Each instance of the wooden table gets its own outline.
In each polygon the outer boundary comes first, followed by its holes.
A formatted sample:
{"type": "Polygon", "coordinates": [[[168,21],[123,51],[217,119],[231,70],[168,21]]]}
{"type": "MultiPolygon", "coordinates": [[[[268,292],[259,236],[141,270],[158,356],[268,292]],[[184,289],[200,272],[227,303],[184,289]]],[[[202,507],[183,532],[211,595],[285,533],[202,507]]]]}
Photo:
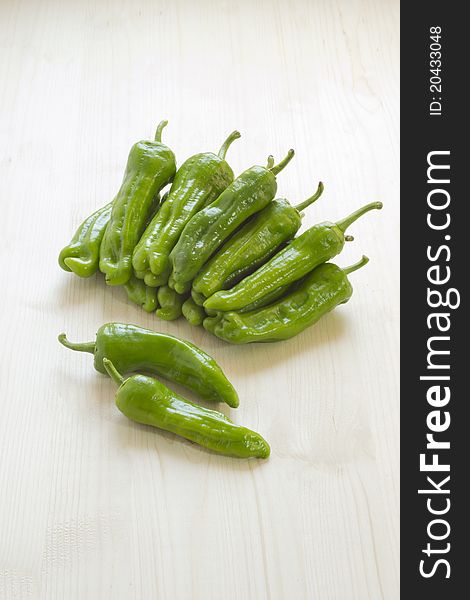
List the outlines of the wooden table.
{"type": "Polygon", "coordinates": [[[203,600],[373,600],[398,598],[398,334],[399,34],[397,1],[258,1],[4,0],[0,4],[1,154],[0,165],[1,211],[0,261],[3,276],[0,447],[0,599],[90,600],[203,600]],[[231,147],[228,159],[237,173],[273,154],[279,159],[293,146],[297,158],[279,177],[279,193],[297,203],[312,193],[321,178],[325,183],[324,198],[305,214],[304,227],[325,219],[338,219],[367,201],[382,200],[384,211],[370,214],[351,228],[355,238],[338,258],[340,266],[354,262],[365,252],[371,259],[368,266],[350,277],[356,290],[351,301],[304,334],[281,344],[231,347],[181,320],[168,324],[128,303],[122,290],[106,288],[101,277],[82,281],[58,269],[57,254],[82,219],[115,195],[130,147],[137,139],[149,137],[162,117],[170,120],[163,139],[175,150],[179,163],[197,151],[216,150],[229,132],[238,127],[243,137],[231,147]],[[269,461],[236,460],[217,456],[167,434],[131,423],[113,406],[114,384],[94,371],[91,356],[70,353],[57,343],[57,334],[65,330],[72,340],[91,340],[101,323],[114,320],[135,323],[188,338],[216,357],[240,393],[240,409],[225,413],[265,435],[273,449],[269,461]]]}

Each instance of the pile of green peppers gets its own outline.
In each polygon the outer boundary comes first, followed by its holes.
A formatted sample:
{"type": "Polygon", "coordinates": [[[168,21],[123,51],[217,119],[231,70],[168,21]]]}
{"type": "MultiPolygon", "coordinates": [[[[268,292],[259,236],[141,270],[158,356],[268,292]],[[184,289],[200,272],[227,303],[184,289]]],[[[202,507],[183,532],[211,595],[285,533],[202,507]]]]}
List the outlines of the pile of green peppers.
{"type": "Polygon", "coordinates": [[[277,164],[269,157],[266,166],[253,165],[236,177],[226,160],[227,150],[240,135],[236,130],[228,136],[217,153],[203,152],[190,157],[177,169],[174,153],[161,140],[166,121],[159,123],[154,141],[139,141],[131,148],[122,184],[113,201],[100,208],[82,223],[68,245],[59,254],[59,265],[81,277],[88,277],[99,271],[104,274],[107,285],[123,286],[130,300],[161,319],[173,320],[183,315],[191,325],[200,325],[219,338],[233,344],[280,341],[293,337],[315,323],[322,316],[350,298],[353,291],[347,275],[368,262],[366,256],[350,267],[340,268],[329,261],[341,252],[346,241],[353,239],[346,232],[349,226],[365,213],[383,207],[379,201],[367,204],[340,221],[319,223],[298,235],[301,224],[301,213],[323,194],[322,182],[311,197],[294,207],[284,198],[276,198],[277,186],[276,177],[294,157],[293,149],[277,164]]]}

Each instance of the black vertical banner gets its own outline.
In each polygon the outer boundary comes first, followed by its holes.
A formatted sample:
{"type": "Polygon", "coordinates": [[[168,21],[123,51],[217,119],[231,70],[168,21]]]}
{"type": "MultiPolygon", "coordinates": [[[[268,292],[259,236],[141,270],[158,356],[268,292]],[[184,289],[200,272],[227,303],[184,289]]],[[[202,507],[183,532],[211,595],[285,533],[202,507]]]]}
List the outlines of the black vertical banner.
{"type": "Polygon", "coordinates": [[[464,187],[464,179],[470,172],[470,154],[464,143],[469,137],[469,125],[464,104],[468,106],[468,27],[460,2],[401,3],[401,425],[401,598],[458,599],[468,596],[467,583],[470,572],[468,546],[470,501],[468,497],[470,444],[469,392],[463,381],[470,370],[470,353],[466,345],[470,332],[467,304],[470,257],[468,246],[469,232],[466,218],[470,211],[470,194],[464,187]]]}

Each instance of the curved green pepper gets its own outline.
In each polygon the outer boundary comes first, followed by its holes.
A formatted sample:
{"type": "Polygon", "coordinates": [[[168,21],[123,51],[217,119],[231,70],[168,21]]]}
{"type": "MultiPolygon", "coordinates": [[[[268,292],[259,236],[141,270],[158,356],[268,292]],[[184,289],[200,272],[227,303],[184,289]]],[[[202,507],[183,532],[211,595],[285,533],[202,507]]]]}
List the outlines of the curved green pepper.
{"type": "Polygon", "coordinates": [[[156,427],[176,434],[201,446],[224,455],[245,458],[252,457],[267,458],[270,453],[269,445],[259,434],[244,427],[234,424],[228,417],[217,411],[211,410],[191,402],[169,389],[156,379],[139,374],[124,379],[109,359],[103,358],[104,366],[110,376],[119,386],[115,399],[118,409],[128,418],[139,423],[156,427]]]}
{"type": "Polygon", "coordinates": [[[147,286],[152,287],[159,287],[165,280],[160,276],[156,276],[149,270],[146,271],[138,272],[134,271],[139,278],[144,279],[147,286]]]}
{"type": "Polygon", "coordinates": [[[347,268],[342,269],[331,263],[326,263],[319,266],[297,283],[293,291],[269,306],[243,314],[234,312],[224,313],[212,318],[205,318],[204,327],[219,338],[234,344],[243,344],[255,342],[271,342],[289,339],[314,324],[324,315],[340,304],[347,302],[352,294],[353,290],[347,275],[363,266],[368,262],[368,258],[364,256],[358,263],[347,268]]]}
{"type": "Polygon", "coordinates": [[[279,287],[269,292],[269,293],[247,305],[247,306],[237,311],[241,313],[249,312],[256,309],[264,307],[276,301],[285,295],[293,289],[297,282],[293,282],[295,283],[286,284],[279,287]]]}
{"type": "MultiPolygon", "coordinates": [[[[86,219],[79,227],[75,233],[69,245],[63,248],[59,255],[59,265],[65,270],[69,272],[73,271],[77,275],[81,277],[88,277],[94,274],[99,268],[99,256],[101,243],[112,212],[113,200],[106,205],[96,211],[86,219]]],[[[152,203],[151,218],[159,208],[166,198],[167,192],[161,200],[159,194],[156,195],[152,203]]]]}
{"type": "Polygon", "coordinates": [[[196,291],[194,288],[191,288],[191,296],[196,305],[197,305],[202,307],[204,303],[207,298],[201,293],[196,291]]]}
{"type": "Polygon", "coordinates": [[[193,326],[197,326],[202,324],[206,314],[202,306],[197,305],[192,298],[188,298],[182,305],[182,313],[186,320],[193,326]]]}
{"type": "Polygon", "coordinates": [[[240,133],[234,130],[224,142],[217,155],[210,152],[197,154],[185,161],[176,174],[167,199],[161,210],[149,224],[134,252],[132,260],[133,266],[136,271],[147,272],[146,284],[151,285],[166,285],[171,269],[169,259],[169,255],[186,224],[196,212],[217,198],[222,191],[233,181],[233,171],[225,160],[226,152],[234,140],[240,138],[240,133]]]}
{"type": "Polygon", "coordinates": [[[254,302],[283,285],[291,283],[299,279],[319,265],[329,260],[341,252],[345,241],[344,233],[349,226],[361,216],[372,209],[382,209],[382,202],[373,202],[359,209],[344,219],[336,223],[326,222],[315,225],[296,238],[256,271],[241,281],[230,290],[217,292],[205,301],[204,306],[207,310],[212,310],[226,312],[239,310],[254,302]]]}
{"type": "Polygon", "coordinates": [[[158,299],[159,307],[156,312],[156,316],[164,320],[170,321],[178,319],[182,314],[182,307],[187,297],[187,294],[179,294],[167,285],[159,287],[158,292],[158,299]]]}
{"type": "Polygon", "coordinates": [[[133,275],[131,277],[124,286],[129,300],[142,307],[145,312],[154,312],[157,308],[157,288],[146,286],[144,282],[133,275]]]}
{"type": "MultiPolygon", "coordinates": [[[[271,304],[291,291],[298,282],[294,282],[293,284],[287,284],[275,289],[259,299],[254,301],[238,311],[238,313],[244,313],[252,311],[256,309],[264,307],[271,304]]],[[[219,315],[223,315],[225,313],[218,311],[205,310],[202,305],[198,305],[204,312],[207,316],[212,317],[219,315]]]]}
{"type": "Polygon", "coordinates": [[[277,188],[276,175],[291,161],[295,151],[290,150],[286,158],[277,165],[270,168],[255,166],[245,171],[226,188],[216,200],[197,213],[189,222],[184,229],[170,256],[173,268],[174,287],[178,292],[194,279],[202,267],[217,249],[243,222],[269,204],[274,198],[277,188]]]}
{"type": "MultiPolygon", "coordinates": [[[[140,271],[134,269],[135,276],[139,279],[145,280],[146,285],[149,287],[158,287],[159,284],[155,282],[156,278],[151,272],[150,270],[144,270],[140,271]]],[[[168,197],[169,192],[167,191],[162,197],[158,197],[158,203],[156,207],[152,212],[150,219],[148,219],[147,226],[148,227],[150,223],[162,206],[168,197]]],[[[144,239],[145,231],[138,243],[134,252],[144,239]]],[[[146,252],[148,249],[148,245],[144,242],[143,246],[146,252]]]]}
{"type": "Polygon", "coordinates": [[[176,166],[174,154],[168,147],[161,143],[161,132],[168,122],[162,121],[158,126],[154,141],[140,141],[133,146],[130,152],[124,177],[121,187],[114,201],[110,221],[106,229],[101,245],[99,267],[106,277],[106,282],[110,285],[122,285],[130,278],[132,271],[132,253],[142,234],[151,212],[153,200],[162,188],[173,179],[176,171],[176,166]]]}
{"type": "MultiPolygon", "coordinates": [[[[190,294],[191,290],[191,282],[186,282],[186,283],[179,286],[179,290],[178,293],[183,294],[190,294]]],[[[173,272],[171,272],[168,279],[168,285],[171,289],[175,289],[175,283],[173,275],[173,272]]]]}
{"type": "MultiPolygon", "coordinates": [[[[256,310],[267,306],[273,303],[295,289],[295,287],[302,279],[294,283],[281,286],[270,292],[266,295],[243,308],[237,311],[238,314],[242,314],[256,310]]],[[[226,313],[219,311],[215,311],[207,310],[200,306],[204,311],[207,316],[203,322],[206,329],[212,333],[214,333],[214,329],[217,324],[222,321],[223,318],[226,313]]]]}
{"type": "Polygon", "coordinates": [[[88,217],[79,227],[75,233],[70,243],[62,249],[59,255],[59,264],[64,271],[72,272],[81,277],[90,277],[98,270],[100,247],[107,226],[109,222],[114,201],[111,201],[88,217]]]}
{"type": "Polygon", "coordinates": [[[159,333],[133,325],[120,323],[107,323],[100,327],[97,333],[95,342],[73,343],[68,341],[65,334],[60,334],[58,338],[61,344],[72,350],[94,354],[94,368],[101,373],[106,373],[103,363],[103,357],[109,358],[121,372],[147,371],[183,385],[209,400],[226,403],[232,407],[237,407],[239,403],[237,393],[213,358],[196,346],[187,341],[172,336],[159,333]]]}
{"type": "Polygon", "coordinates": [[[275,254],[283,244],[294,237],[301,225],[301,217],[300,212],[316,201],[322,194],[324,187],[320,181],[316,193],[299,205],[294,207],[285,199],[276,199],[258,213],[238,230],[208,262],[202,269],[193,281],[192,289],[206,298],[218,291],[224,289],[229,289],[247,275],[253,272],[275,254]]]}

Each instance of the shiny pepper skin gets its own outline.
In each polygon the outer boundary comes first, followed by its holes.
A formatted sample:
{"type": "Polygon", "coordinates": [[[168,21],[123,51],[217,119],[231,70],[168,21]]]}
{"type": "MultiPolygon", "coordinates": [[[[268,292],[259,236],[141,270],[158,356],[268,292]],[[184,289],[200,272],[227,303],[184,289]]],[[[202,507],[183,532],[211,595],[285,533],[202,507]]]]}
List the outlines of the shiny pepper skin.
{"type": "Polygon", "coordinates": [[[316,192],[313,196],[298,206],[294,207],[285,199],[280,198],[274,200],[241,227],[204,266],[194,280],[191,288],[198,294],[207,298],[221,289],[229,289],[247,275],[254,271],[272,257],[283,245],[294,237],[301,225],[301,212],[320,197],[323,191],[323,184],[320,183],[316,192]]]}
{"type": "Polygon", "coordinates": [[[267,458],[271,452],[267,442],[257,433],[234,423],[222,413],[201,406],[191,402],[169,389],[156,379],[143,375],[134,375],[124,380],[110,360],[104,358],[103,363],[110,376],[119,386],[115,399],[118,409],[128,418],[139,423],[152,426],[178,435],[203,447],[223,455],[244,458],[254,457],[267,458]]]}
{"type": "Polygon", "coordinates": [[[75,233],[70,243],[62,249],[59,255],[59,264],[64,271],[72,272],[81,277],[89,277],[98,271],[100,247],[105,231],[110,219],[113,204],[113,200],[88,217],[79,227],[75,233]]]}
{"type": "MultiPolygon", "coordinates": [[[[279,287],[265,295],[259,299],[239,310],[238,313],[245,313],[268,305],[274,302],[280,298],[286,295],[292,288],[295,284],[287,284],[279,287]]],[[[208,316],[212,317],[222,313],[218,311],[212,311],[204,309],[202,305],[198,305],[204,312],[208,316]]],[[[198,304],[195,302],[196,306],[198,304]]]]}
{"type": "Polygon", "coordinates": [[[192,298],[188,298],[182,305],[182,313],[185,318],[191,325],[195,326],[202,325],[203,321],[206,316],[206,314],[202,306],[197,305],[192,298]]]}
{"type": "Polygon", "coordinates": [[[329,260],[341,252],[345,241],[344,233],[351,224],[368,211],[382,208],[382,204],[378,202],[373,202],[359,209],[338,223],[326,222],[315,225],[296,238],[257,270],[245,278],[230,290],[217,292],[204,302],[204,306],[207,311],[237,311],[258,300],[280,287],[294,282],[301,278],[319,265],[329,260]]]}
{"type": "Polygon", "coordinates": [[[156,316],[164,320],[170,321],[175,320],[182,315],[182,307],[187,297],[187,294],[179,294],[167,285],[159,287],[158,292],[158,299],[159,307],[156,312],[156,316]]]}
{"type": "Polygon", "coordinates": [[[146,286],[144,282],[133,275],[131,277],[124,285],[128,299],[141,307],[145,311],[150,313],[155,311],[157,308],[157,288],[146,286]]]}
{"type": "Polygon", "coordinates": [[[99,267],[104,274],[109,285],[123,285],[128,281],[132,273],[132,254],[146,226],[152,210],[154,199],[165,185],[172,181],[176,171],[175,155],[168,147],[161,143],[161,132],[168,122],[164,121],[158,125],[155,141],[140,141],[133,146],[130,152],[124,177],[121,187],[114,201],[110,220],[106,229],[101,245],[99,267]]]}
{"type": "Polygon", "coordinates": [[[331,263],[322,264],[293,286],[293,290],[276,302],[266,307],[242,314],[234,312],[223,313],[215,317],[207,317],[204,322],[204,327],[216,336],[230,343],[237,344],[243,344],[257,342],[272,342],[284,340],[294,337],[315,323],[324,315],[332,310],[337,306],[348,301],[352,294],[353,290],[347,275],[365,265],[368,261],[367,257],[363,257],[361,261],[347,269],[342,269],[331,263]]]}
{"type": "MultiPolygon", "coordinates": [[[[66,271],[72,272],[81,277],[89,277],[98,271],[99,263],[100,246],[107,226],[110,220],[114,200],[96,211],[85,220],[76,231],[70,243],[61,250],[59,257],[59,265],[66,271]]],[[[165,197],[161,199],[158,193],[152,201],[151,216],[158,210],[165,197]]]]}
{"type": "Polygon", "coordinates": [[[276,175],[289,163],[295,152],[290,150],[286,158],[277,165],[270,168],[255,166],[245,171],[213,202],[200,211],[188,222],[170,256],[173,268],[174,289],[179,292],[194,279],[200,270],[212,255],[229,236],[243,223],[250,217],[264,208],[273,200],[277,189],[276,175]]]}
{"type": "Polygon", "coordinates": [[[234,131],[224,142],[217,155],[211,152],[196,154],[185,161],[178,170],[173,181],[168,197],[161,209],[147,227],[140,241],[134,250],[132,262],[135,272],[143,274],[147,285],[166,285],[171,270],[169,256],[181,233],[187,223],[200,209],[214,201],[220,194],[233,180],[233,172],[225,159],[226,153],[232,142],[240,137],[240,132],[234,131]]]}
{"type": "Polygon", "coordinates": [[[235,390],[213,358],[196,346],[184,340],[129,324],[117,323],[107,323],[98,330],[95,342],[73,343],[68,341],[64,333],[59,336],[60,343],[69,349],[94,354],[94,365],[96,370],[102,373],[106,373],[103,363],[103,357],[109,358],[122,373],[144,370],[178,383],[196,392],[202,397],[215,402],[224,402],[233,407],[238,407],[239,400],[235,390]]]}

